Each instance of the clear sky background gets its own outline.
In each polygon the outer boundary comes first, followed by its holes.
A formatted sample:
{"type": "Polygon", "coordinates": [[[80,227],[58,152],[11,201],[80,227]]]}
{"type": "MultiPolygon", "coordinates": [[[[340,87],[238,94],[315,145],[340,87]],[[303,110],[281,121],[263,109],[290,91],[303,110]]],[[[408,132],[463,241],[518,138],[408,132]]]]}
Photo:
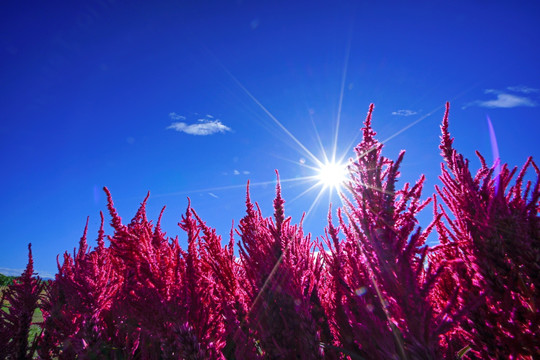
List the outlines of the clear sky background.
{"type": "MultiPolygon", "coordinates": [[[[259,203],[265,216],[271,216],[276,168],[280,171],[287,213],[296,222],[312,207],[321,187],[301,195],[317,181],[293,180],[314,175],[314,161],[304,149],[323,159],[318,135],[327,153],[331,155],[337,128],[337,155],[351,157],[370,102],[375,104],[373,125],[380,140],[387,140],[384,154],[394,159],[402,148],[407,150],[399,186],[426,173],[425,196],[432,194],[440,173],[439,128],[446,100],[451,102],[450,127],[457,149],[471,159],[474,171],[479,166],[473,151],[479,149],[491,163],[493,158],[486,116],[492,118],[502,162],[521,166],[529,155],[540,158],[538,136],[540,128],[540,2],[536,1],[218,1],[4,1],[0,6],[0,186],[3,195],[0,204],[0,272],[20,274],[27,261],[27,242],[33,243],[35,269],[44,277],[56,272],[56,256],[76,246],[89,215],[89,243],[94,246],[99,226],[99,211],[107,208],[102,186],[107,186],[125,223],[131,219],[148,190],[152,193],[147,205],[149,218],[156,220],[162,205],[167,205],[162,226],[169,236],[178,236],[185,245],[185,234],[176,226],[190,196],[193,208],[225,238],[244,214],[245,182],[252,180],[251,198],[259,203]]],[[[323,235],[329,198],[324,192],[305,220],[305,230],[315,236],[323,235]]],[[[423,224],[431,218],[431,208],[420,218],[423,224]]]]}

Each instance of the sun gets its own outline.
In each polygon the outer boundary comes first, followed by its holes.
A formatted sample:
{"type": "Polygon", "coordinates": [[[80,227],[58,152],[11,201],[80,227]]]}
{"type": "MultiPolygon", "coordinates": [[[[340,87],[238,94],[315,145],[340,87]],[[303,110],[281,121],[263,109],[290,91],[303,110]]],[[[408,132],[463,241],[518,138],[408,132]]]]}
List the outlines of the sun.
{"type": "Polygon", "coordinates": [[[326,189],[335,190],[339,192],[341,188],[345,183],[348,177],[347,165],[343,163],[338,162],[334,162],[328,161],[329,162],[322,163],[317,170],[316,179],[318,180],[318,184],[322,186],[326,189]]]}

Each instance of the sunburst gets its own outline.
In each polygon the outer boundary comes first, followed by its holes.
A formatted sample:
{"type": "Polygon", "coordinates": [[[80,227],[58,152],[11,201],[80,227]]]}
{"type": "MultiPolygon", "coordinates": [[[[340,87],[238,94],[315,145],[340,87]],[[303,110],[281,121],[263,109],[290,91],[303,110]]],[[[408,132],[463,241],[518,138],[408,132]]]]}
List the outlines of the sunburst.
{"type": "Polygon", "coordinates": [[[318,185],[322,186],[326,190],[334,190],[340,193],[343,183],[344,185],[348,177],[347,165],[341,162],[334,162],[330,161],[322,164],[317,170],[316,178],[318,181],[318,185]]]}
{"type": "MultiPolygon", "coordinates": [[[[287,202],[290,204],[310,193],[314,192],[318,189],[315,197],[303,218],[307,219],[312,211],[319,203],[323,195],[327,194],[330,201],[336,193],[339,199],[343,202],[343,195],[349,176],[348,163],[345,159],[354,147],[361,133],[361,130],[353,137],[351,142],[343,150],[341,157],[337,156],[338,140],[341,121],[342,107],[350,53],[350,38],[345,56],[340,88],[337,115],[333,122],[335,126],[332,136],[333,140],[330,147],[324,146],[312,117],[312,123],[319,146],[320,156],[315,155],[316,151],[303,143],[233,75],[209,50],[209,53],[231,79],[253,102],[283,133],[290,140],[298,147],[299,153],[303,158],[299,161],[290,159],[284,159],[308,170],[310,174],[288,178],[281,178],[280,183],[300,183],[308,185],[302,192],[287,202]]],[[[440,105],[422,116],[406,125],[381,142],[385,143],[409,129],[432,115],[444,106],[440,105]]],[[[245,187],[245,184],[233,185],[162,194],[157,196],[166,196],[222,190],[230,190],[245,187]]],[[[265,186],[276,182],[274,180],[259,182],[251,182],[250,187],[265,186]]],[[[463,93],[453,97],[455,99],[463,95],[463,93]]]]}

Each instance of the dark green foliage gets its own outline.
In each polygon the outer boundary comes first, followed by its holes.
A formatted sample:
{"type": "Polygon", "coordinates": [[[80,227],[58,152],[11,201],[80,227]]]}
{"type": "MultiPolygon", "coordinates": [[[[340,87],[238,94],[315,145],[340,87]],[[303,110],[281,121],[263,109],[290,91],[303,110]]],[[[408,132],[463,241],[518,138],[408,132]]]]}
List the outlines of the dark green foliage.
{"type": "Polygon", "coordinates": [[[18,277],[13,276],[9,276],[2,274],[0,274],[0,286],[8,286],[12,284],[13,284],[13,280],[14,280],[18,277]]]}

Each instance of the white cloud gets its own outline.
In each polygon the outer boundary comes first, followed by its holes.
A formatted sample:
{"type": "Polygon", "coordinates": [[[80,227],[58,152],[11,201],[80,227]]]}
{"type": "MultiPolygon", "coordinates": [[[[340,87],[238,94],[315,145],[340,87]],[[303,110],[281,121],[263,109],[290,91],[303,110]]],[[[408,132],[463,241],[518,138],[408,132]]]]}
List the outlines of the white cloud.
{"type": "Polygon", "coordinates": [[[229,127],[221,123],[220,119],[213,120],[199,119],[197,124],[188,124],[184,122],[175,122],[166,128],[169,129],[173,129],[179,132],[183,132],[192,135],[209,135],[217,133],[223,133],[231,130],[229,127]]]}
{"type": "Polygon", "coordinates": [[[469,105],[465,107],[472,106],[477,106],[491,108],[502,108],[525,107],[534,107],[538,105],[537,103],[530,98],[507,93],[499,92],[492,90],[486,90],[486,93],[495,93],[497,97],[496,99],[488,100],[484,101],[478,100],[468,104],[469,105]]]}
{"type": "Polygon", "coordinates": [[[507,90],[488,89],[484,90],[484,94],[494,94],[497,98],[489,100],[477,100],[469,103],[462,107],[464,109],[471,106],[477,106],[489,108],[503,108],[526,107],[535,107],[539,104],[532,98],[528,95],[535,93],[540,92],[540,89],[537,89],[522,85],[517,86],[510,86],[505,89],[507,90]]]}
{"type": "Polygon", "coordinates": [[[405,116],[409,116],[417,114],[417,112],[412,110],[405,109],[401,109],[403,110],[400,110],[392,112],[392,115],[405,116]]]}
{"type": "Polygon", "coordinates": [[[172,113],[169,113],[169,117],[173,120],[184,120],[187,118],[184,116],[178,115],[178,114],[174,112],[170,112],[172,113]]]}
{"type": "Polygon", "coordinates": [[[231,173],[227,172],[224,172],[221,174],[226,176],[229,175],[233,175],[237,176],[242,174],[243,175],[249,175],[250,173],[250,171],[244,170],[241,171],[237,169],[234,169],[231,173]]]}
{"type": "Polygon", "coordinates": [[[536,93],[540,92],[540,89],[532,88],[527,86],[521,85],[517,85],[519,86],[513,86],[507,87],[507,89],[514,92],[518,92],[526,94],[535,93],[536,93]]]}
{"type": "Polygon", "coordinates": [[[211,192],[208,192],[208,196],[209,194],[210,196],[215,198],[219,198],[217,195],[211,192]]]}

